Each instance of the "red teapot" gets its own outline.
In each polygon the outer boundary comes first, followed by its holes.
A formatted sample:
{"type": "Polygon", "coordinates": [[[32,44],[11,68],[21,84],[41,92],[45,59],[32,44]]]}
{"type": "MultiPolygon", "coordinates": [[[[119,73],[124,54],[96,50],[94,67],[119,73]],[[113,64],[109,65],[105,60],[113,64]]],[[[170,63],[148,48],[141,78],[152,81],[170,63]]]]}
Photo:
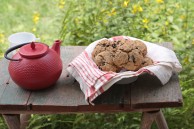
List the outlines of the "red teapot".
{"type": "Polygon", "coordinates": [[[9,60],[10,60],[8,70],[13,81],[19,86],[25,89],[32,90],[38,90],[46,88],[51,86],[57,81],[61,74],[62,70],[62,61],[60,57],[60,48],[61,42],[60,40],[56,40],[53,45],[51,49],[46,44],[38,42],[34,42],[21,44],[16,46],[9,49],[5,52],[5,58],[9,60]],[[20,48],[16,54],[11,58],[7,57],[8,53],[18,48],[20,48]]]}

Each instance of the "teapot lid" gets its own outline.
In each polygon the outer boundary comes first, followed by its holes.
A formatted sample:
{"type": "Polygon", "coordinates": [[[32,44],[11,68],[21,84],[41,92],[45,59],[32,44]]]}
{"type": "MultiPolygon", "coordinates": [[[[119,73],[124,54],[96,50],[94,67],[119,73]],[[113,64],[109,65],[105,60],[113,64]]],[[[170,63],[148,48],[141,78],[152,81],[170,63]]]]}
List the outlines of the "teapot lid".
{"type": "Polygon", "coordinates": [[[29,58],[38,58],[43,56],[47,53],[49,48],[48,45],[42,43],[32,42],[32,43],[25,45],[19,49],[19,54],[24,57],[29,58]]]}

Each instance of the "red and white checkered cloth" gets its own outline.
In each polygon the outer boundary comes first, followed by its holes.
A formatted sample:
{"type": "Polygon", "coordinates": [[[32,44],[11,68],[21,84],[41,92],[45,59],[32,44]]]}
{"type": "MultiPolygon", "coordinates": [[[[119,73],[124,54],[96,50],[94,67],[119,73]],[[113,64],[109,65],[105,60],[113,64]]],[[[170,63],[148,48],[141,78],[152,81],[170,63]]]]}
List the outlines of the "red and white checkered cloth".
{"type": "MultiPolygon", "coordinates": [[[[113,84],[119,81],[124,78],[132,79],[133,78],[145,72],[146,72],[153,75],[158,77],[162,84],[166,84],[169,80],[171,76],[173,71],[180,72],[182,69],[182,67],[173,51],[164,47],[151,43],[142,40],[140,41],[144,42],[147,47],[148,51],[147,56],[151,58],[154,61],[154,65],[149,66],[145,67],[142,68],[137,71],[126,71],[118,73],[101,71],[93,61],[92,58],[91,54],[95,47],[97,43],[106,38],[104,38],[90,44],[86,49],[69,64],[67,69],[70,74],[79,82],[81,90],[82,90],[85,96],[85,99],[89,101],[91,104],[94,99],[105,91],[109,89],[113,84]]],[[[131,40],[135,40],[136,38],[125,36],[119,36],[111,38],[108,40],[116,40],[122,38],[130,39],[131,40]]]]}

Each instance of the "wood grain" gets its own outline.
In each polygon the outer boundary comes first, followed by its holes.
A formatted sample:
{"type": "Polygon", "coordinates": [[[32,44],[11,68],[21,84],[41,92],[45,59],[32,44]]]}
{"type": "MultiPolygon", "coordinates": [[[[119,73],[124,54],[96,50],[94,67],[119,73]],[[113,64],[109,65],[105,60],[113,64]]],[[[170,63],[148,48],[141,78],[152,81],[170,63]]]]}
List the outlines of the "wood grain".
{"type": "Polygon", "coordinates": [[[93,102],[96,104],[118,104],[123,105],[124,103],[124,97],[126,89],[126,85],[113,84],[115,85],[112,86],[106,91],[96,98],[93,102]]]}
{"type": "Polygon", "coordinates": [[[4,58],[1,60],[0,61],[0,85],[5,84],[7,83],[10,77],[8,71],[8,67],[9,61],[4,58]]]}
{"type": "Polygon", "coordinates": [[[174,74],[171,78],[169,82],[165,85],[163,86],[157,78],[152,76],[152,75],[147,74],[145,75],[140,76],[136,82],[134,82],[134,86],[131,87],[131,108],[136,108],[134,109],[141,108],[154,108],[171,107],[175,107],[182,106],[182,97],[180,88],[177,74],[174,74]]]}
{"type": "Polygon", "coordinates": [[[8,71],[8,61],[6,59],[2,59],[0,62],[0,99],[4,91],[6,86],[7,86],[8,81],[10,77],[8,71]]]}
{"type": "Polygon", "coordinates": [[[5,89],[0,99],[0,105],[1,103],[0,109],[3,110],[3,109],[6,110],[26,110],[27,108],[27,104],[26,106],[29,97],[30,95],[30,91],[25,90],[17,86],[12,80],[11,78],[9,81],[9,82],[5,88],[5,89]]]}

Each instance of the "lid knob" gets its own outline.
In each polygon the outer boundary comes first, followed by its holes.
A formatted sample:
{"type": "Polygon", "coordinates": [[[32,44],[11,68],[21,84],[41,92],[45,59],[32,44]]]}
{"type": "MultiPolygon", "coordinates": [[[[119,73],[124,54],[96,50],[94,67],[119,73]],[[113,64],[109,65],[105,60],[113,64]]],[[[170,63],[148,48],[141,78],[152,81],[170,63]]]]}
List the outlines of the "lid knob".
{"type": "Polygon", "coordinates": [[[31,44],[31,47],[34,51],[35,47],[35,43],[33,41],[31,44]]]}

